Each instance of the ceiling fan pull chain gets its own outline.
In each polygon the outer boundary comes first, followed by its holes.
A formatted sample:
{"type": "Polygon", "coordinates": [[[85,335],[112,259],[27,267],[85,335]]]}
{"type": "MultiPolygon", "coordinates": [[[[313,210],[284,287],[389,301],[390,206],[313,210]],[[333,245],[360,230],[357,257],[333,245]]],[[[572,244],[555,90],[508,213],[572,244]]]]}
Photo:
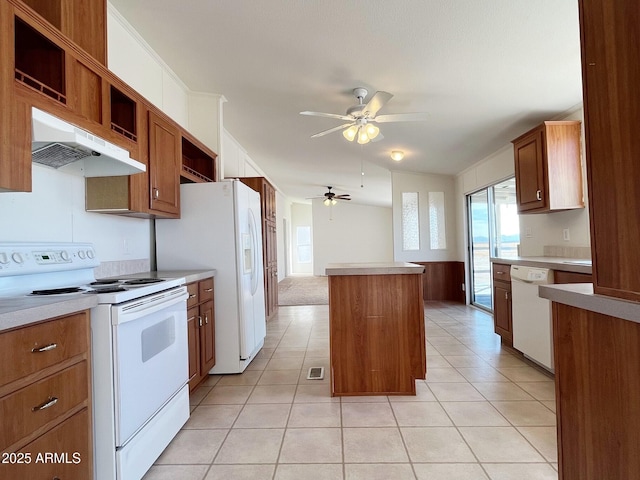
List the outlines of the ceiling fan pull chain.
{"type": "Polygon", "coordinates": [[[363,145],[360,145],[361,155],[361,183],[360,187],[363,188],[364,186],[364,158],[363,145]]]}

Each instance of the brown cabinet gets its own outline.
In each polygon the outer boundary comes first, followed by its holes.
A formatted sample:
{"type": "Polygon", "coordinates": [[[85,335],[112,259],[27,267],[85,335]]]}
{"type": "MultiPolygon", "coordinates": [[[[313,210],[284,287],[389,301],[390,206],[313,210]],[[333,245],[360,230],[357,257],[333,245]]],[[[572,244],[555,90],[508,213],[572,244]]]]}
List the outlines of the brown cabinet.
{"type": "Polygon", "coordinates": [[[151,209],[179,216],[180,210],[179,199],[180,187],[179,181],[181,165],[180,134],[178,128],[172,123],[161,117],[155,112],[150,110],[148,131],[149,139],[149,157],[150,203],[151,209]]]}
{"type": "Polygon", "coordinates": [[[638,2],[630,0],[611,1],[599,0],[582,0],[580,4],[581,20],[582,69],[584,100],[586,155],[594,280],[594,293],[640,302],[640,251],[638,247],[640,199],[640,138],[637,129],[640,118],[640,71],[636,68],[640,61],[638,42],[640,31],[638,2]]]}
{"type": "Polygon", "coordinates": [[[504,343],[511,346],[513,342],[512,319],[512,303],[511,288],[510,265],[506,264],[493,263],[493,303],[494,329],[495,333],[499,335],[504,343]]]}
{"type": "Polygon", "coordinates": [[[215,364],[215,327],[214,304],[214,278],[209,278],[198,282],[194,282],[187,285],[188,293],[187,308],[189,355],[189,387],[192,392],[207,376],[209,371],[215,364]]]}
{"type": "Polygon", "coordinates": [[[516,181],[516,193],[519,213],[543,213],[560,210],[584,208],[580,151],[580,121],[548,121],[513,140],[516,181]]]}
{"type": "Polygon", "coordinates": [[[265,297],[265,309],[267,321],[277,312],[278,306],[278,274],[277,251],[276,196],[275,188],[263,177],[244,177],[239,180],[261,194],[261,205],[263,248],[264,277],[265,297]]]}
{"type": "Polygon", "coordinates": [[[5,366],[0,372],[0,411],[4,412],[0,430],[0,450],[3,459],[12,460],[0,462],[0,478],[62,478],[76,480],[91,479],[93,475],[92,434],[90,409],[91,401],[90,336],[89,311],[84,311],[32,325],[0,333],[0,363],[5,366]],[[46,455],[63,456],[65,461],[44,461],[46,455]]]}

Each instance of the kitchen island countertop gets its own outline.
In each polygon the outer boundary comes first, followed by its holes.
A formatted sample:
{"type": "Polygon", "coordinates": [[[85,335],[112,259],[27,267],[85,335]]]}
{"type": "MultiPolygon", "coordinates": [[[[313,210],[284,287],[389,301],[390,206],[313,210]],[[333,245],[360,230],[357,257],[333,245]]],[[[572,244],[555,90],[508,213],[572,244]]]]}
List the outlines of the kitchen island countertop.
{"type": "Polygon", "coordinates": [[[327,265],[325,271],[326,275],[330,276],[345,275],[385,275],[408,274],[423,274],[425,266],[404,262],[372,262],[370,263],[336,263],[327,265]]]}

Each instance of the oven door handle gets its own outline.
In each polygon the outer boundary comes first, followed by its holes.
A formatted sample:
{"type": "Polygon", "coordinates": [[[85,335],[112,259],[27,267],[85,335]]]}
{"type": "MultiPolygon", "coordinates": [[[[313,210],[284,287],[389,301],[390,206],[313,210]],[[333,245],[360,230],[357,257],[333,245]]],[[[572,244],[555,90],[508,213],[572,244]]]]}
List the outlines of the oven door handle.
{"type": "Polygon", "coordinates": [[[125,323],[165,309],[181,302],[185,302],[185,320],[186,318],[186,300],[188,296],[187,288],[184,286],[156,294],[119,305],[112,306],[112,324],[115,325],[125,323]]]}

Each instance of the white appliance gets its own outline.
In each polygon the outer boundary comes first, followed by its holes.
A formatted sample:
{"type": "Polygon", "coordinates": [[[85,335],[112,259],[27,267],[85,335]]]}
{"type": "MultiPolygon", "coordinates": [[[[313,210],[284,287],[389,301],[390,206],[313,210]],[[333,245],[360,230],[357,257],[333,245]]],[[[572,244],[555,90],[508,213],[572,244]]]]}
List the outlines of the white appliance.
{"type": "Polygon", "coordinates": [[[259,193],[237,180],[221,182],[182,184],[180,194],[182,217],[176,220],[156,220],[156,253],[158,270],[216,268],[214,302],[216,329],[215,333],[216,365],[209,372],[213,374],[242,373],[263,346],[266,333],[266,320],[264,298],[261,220],[261,206],[259,193]]]}
{"type": "Polygon", "coordinates": [[[0,243],[0,298],[31,296],[36,303],[43,295],[97,295],[98,306],[91,310],[91,355],[93,396],[92,400],[94,439],[94,479],[99,480],[140,480],[184,424],[189,417],[188,374],[188,352],[186,306],[187,291],[182,278],[126,278],[95,281],[94,269],[99,263],[92,245],[77,243],[26,243],[16,244],[0,243]]]}
{"type": "Polygon", "coordinates": [[[513,346],[527,357],[550,371],[554,371],[552,323],[551,302],[538,296],[538,285],[553,284],[553,271],[548,269],[516,265],[512,265],[510,270],[512,290],[512,312],[513,346]]]}
{"type": "Polygon", "coordinates": [[[67,172],[82,175],[86,177],[96,177],[130,175],[146,171],[146,165],[131,158],[128,151],[39,109],[32,107],[32,158],[34,162],[67,172]]]}

